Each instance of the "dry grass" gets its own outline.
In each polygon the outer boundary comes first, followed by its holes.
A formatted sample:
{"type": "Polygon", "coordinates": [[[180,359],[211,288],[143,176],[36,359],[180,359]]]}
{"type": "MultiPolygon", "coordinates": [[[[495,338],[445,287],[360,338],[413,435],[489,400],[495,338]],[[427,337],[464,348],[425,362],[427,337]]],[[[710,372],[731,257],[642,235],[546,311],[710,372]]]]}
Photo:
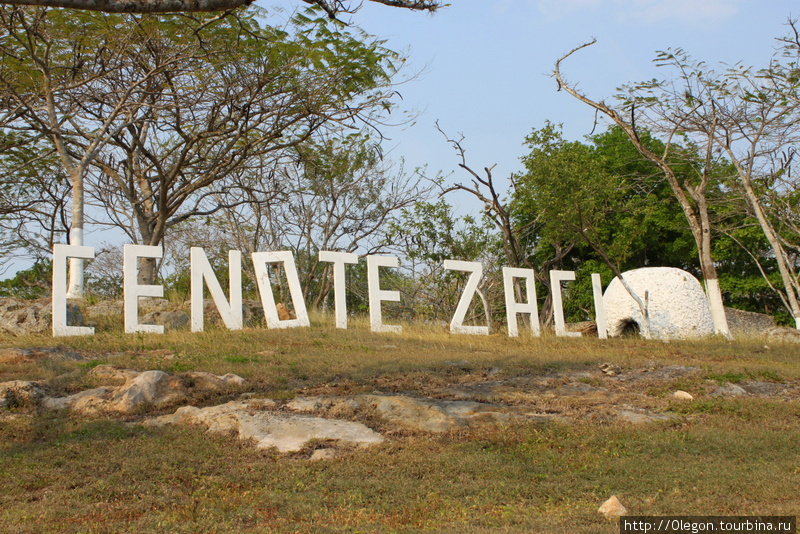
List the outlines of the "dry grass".
{"type": "MultiPolygon", "coordinates": [[[[678,421],[637,426],[621,423],[578,420],[568,424],[518,424],[439,436],[406,433],[371,451],[354,450],[331,462],[308,462],[306,454],[279,456],[224,437],[210,436],[190,428],[145,429],[132,420],[84,419],[20,408],[0,415],[0,522],[3,532],[158,532],[449,533],[618,533],[617,524],[605,522],[596,511],[601,502],[615,493],[633,513],[647,515],[798,515],[800,478],[800,406],[797,401],[704,398],[682,404],[671,401],[654,385],[645,397],[682,415],[678,421]]],[[[45,337],[1,340],[2,347],[37,347],[58,345],[91,357],[94,361],[39,361],[0,365],[0,380],[40,379],[53,391],[69,391],[89,386],[86,370],[99,361],[136,369],[191,370],[241,374],[259,394],[281,399],[305,392],[357,393],[378,390],[429,394],[463,382],[593,369],[603,361],[629,368],[674,364],[700,366],[706,378],[724,380],[746,377],[792,381],[800,379],[800,361],[797,346],[765,346],[758,341],[645,342],[633,339],[616,340],[453,336],[438,328],[407,324],[402,335],[372,335],[363,323],[341,332],[319,317],[311,329],[276,331],[270,330],[175,332],[160,336],[137,336],[108,331],[89,338],[53,339],[45,337]]]]}

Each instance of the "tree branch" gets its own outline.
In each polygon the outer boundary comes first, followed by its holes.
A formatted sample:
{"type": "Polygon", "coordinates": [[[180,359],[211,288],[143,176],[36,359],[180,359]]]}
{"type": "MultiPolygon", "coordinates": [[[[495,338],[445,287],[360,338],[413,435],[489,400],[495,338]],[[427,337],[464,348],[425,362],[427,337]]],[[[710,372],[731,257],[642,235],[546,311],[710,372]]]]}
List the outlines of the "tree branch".
{"type": "MultiPolygon", "coordinates": [[[[252,4],[253,0],[1,0],[0,4],[15,5],[26,5],[75,9],[116,13],[160,13],[183,12],[210,12],[225,11],[252,4]]],[[[444,5],[437,0],[367,0],[377,3],[393,7],[422,11],[434,12],[444,5]]],[[[326,12],[330,18],[335,18],[338,13],[354,13],[360,6],[352,8],[339,0],[303,0],[305,3],[318,6],[326,12]]]]}

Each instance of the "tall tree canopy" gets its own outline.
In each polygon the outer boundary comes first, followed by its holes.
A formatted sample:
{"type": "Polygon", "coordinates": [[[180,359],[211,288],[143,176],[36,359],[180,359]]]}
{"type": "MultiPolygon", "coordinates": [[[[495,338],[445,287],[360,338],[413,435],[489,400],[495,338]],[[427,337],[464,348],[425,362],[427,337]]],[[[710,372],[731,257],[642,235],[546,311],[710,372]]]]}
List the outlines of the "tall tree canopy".
{"type": "MultiPolygon", "coordinates": [[[[160,245],[168,228],[197,215],[210,215],[226,206],[231,189],[247,186],[276,189],[268,178],[277,164],[297,161],[298,147],[367,128],[374,132],[394,103],[393,77],[402,58],[356,28],[331,23],[310,10],[274,26],[266,23],[263,11],[252,7],[224,17],[193,17],[182,15],[118,15],[23,7],[0,7],[0,100],[4,105],[0,125],[7,140],[24,135],[36,140],[51,153],[56,155],[72,187],[71,243],[81,245],[77,230],[83,227],[83,192],[105,210],[111,223],[125,230],[136,244],[160,245]]],[[[142,278],[153,280],[153,269],[142,278]]]]}
{"type": "MultiPolygon", "coordinates": [[[[2,0],[1,4],[67,8],[114,13],[159,13],[182,12],[205,12],[224,11],[251,5],[255,0],[2,0]]],[[[369,1],[393,7],[432,12],[444,5],[437,0],[367,0],[369,1]]],[[[350,4],[341,0],[303,0],[305,3],[318,6],[326,12],[330,18],[334,18],[340,13],[351,13],[358,9],[359,4],[354,7],[350,4]]]]}

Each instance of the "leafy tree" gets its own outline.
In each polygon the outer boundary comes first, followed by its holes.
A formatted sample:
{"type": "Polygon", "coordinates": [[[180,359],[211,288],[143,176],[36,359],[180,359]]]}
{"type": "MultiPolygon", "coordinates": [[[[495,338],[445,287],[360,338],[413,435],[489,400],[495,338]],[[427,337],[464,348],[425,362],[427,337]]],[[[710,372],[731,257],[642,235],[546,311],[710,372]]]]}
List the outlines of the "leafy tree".
{"type": "Polygon", "coordinates": [[[37,262],[31,267],[25,270],[20,271],[12,278],[0,281],[0,297],[9,297],[25,299],[34,299],[49,296],[52,290],[52,263],[48,258],[37,262]]]}
{"type": "MultiPolygon", "coordinates": [[[[661,95],[658,91],[659,82],[648,82],[632,86],[620,96],[618,106],[614,107],[603,102],[591,99],[565,80],[561,71],[562,62],[576,52],[595,43],[593,41],[574,49],[556,61],[554,73],[560,88],[575,98],[603,114],[622,130],[639,153],[658,168],[681,207],[695,242],[716,333],[730,337],[720,289],[716,265],[712,255],[712,242],[713,228],[708,196],[714,177],[714,173],[720,164],[720,155],[716,149],[717,131],[712,128],[698,131],[696,136],[687,140],[682,136],[686,131],[683,121],[679,120],[684,111],[678,111],[678,118],[669,119],[671,110],[679,110],[682,100],[687,95],[680,90],[661,95]],[[661,150],[655,151],[642,142],[642,134],[646,131],[659,135],[662,142],[661,150]],[[691,170],[690,174],[681,176],[682,170],[691,170]],[[679,144],[681,140],[687,145],[686,149],[679,144]],[[697,154],[701,154],[703,158],[697,159],[697,154]]],[[[689,107],[694,106],[689,92],[689,107]]]]}
{"type": "MultiPolygon", "coordinates": [[[[560,256],[557,266],[584,273],[572,286],[572,319],[583,319],[593,307],[589,272],[601,272],[607,282],[610,276],[621,276],[622,271],[648,265],[669,265],[687,268],[685,259],[691,250],[691,238],[679,224],[680,210],[671,195],[654,176],[656,169],[635,150],[620,129],[613,127],[604,133],[588,138],[589,144],[564,140],[558,127],[550,123],[533,132],[525,139],[530,152],[522,158],[526,171],[515,176],[512,209],[517,226],[527,228],[520,241],[539,264],[554,255],[560,256]]],[[[643,295],[636,295],[628,288],[643,309],[642,316],[647,317],[643,295]]],[[[659,142],[644,133],[641,141],[654,147],[659,142]]]]}
{"type": "MultiPolygon", "coordinates": [[[[227,11],[252,4],[253,0],[95,0],[4,0],[2,4],[56,7],[117,13],[151,13],[227,11]]],[[[414,10],[434,12],[444,4],[434,0],[369,0],[369,1],[389,6],[414,10]]],[[[359,6],[353,7],[341,0],[302,0],[306,3],[317,6],[326,12],[330,18],[336,18],[339,13],[352,13],[357,10],[359,6]]]]}
{"type": "MultiPolygon", "coordinates": [[[[109,135],[126,127],[134,113],[131,104],[146,98],[147,89],[142,84],[155,73],[149,69],[126,78],[127,46],[133,30],[123,16],[100,16],[89,12],[70,13],[60,10],[0,6],[0,98],[5,112],[0,123],[7,133],[26,136],[49,143],[46,153],[54,152],[71,187],[70,244],[82,245],[84,236],[85,178],[93,159],[104,148],[109,135]],[[102,80],[114,81],[104,86],[102,80]]],[[[83,260],[73,259],[70,263],[69,294],[74,297],[82,296],[83,260]]]]}
{"type": "MultiPolygon", "coordinates": [[[[93,189],[102,203],[115,209],[110,215],[120,222],[133,210],[136,226],[128,231],[132,238],[147,245],[158,245],[169,227],[196,215],[208,215],[224,207],[224,192],[240,185],[231,181],[243,175],[249,180],[259,180],[253,174],[264,169],[264,163],[286,156],[290,150],[331,131],[373,121],[376,114],[391,106],[389,89],[396,56],[367,35],[334,29],[328,24],[299,13],[287,30],[262,25],[259,15],[254,11],[234,19],[225,19],[201,31],[201,44],[177,66],[172,59],[173,50],[180,50],[184,39],[192,41],[198,25],[180,16],[158,21],[148,18],[136,22],[141,37],[131,45],[131,69],[161,70],[130,126],[112,135],[107,148],[94,162],[99,172],[94,176],[93,189]],[[172,63],[168,68],[159,69],[162,61],[172,63]]],[[[144,279],[152,279],[153,273],[144,273],[144,279]]]]}
{"type": "MultiPolygon", "coordinates": [[[[335,138],[340,130],[375,124],[391,105],[391,82],[398,56],[362,32],[301,13],[281,28],[265,25],[262,11],[252,9],[228,16],[202,19],[183,16],[111,16],[85,12],[73,17],[54,10],[17,8],[0,12],[8,36],[0,79],[0,95],[19,111],[5,124],[13,131],[39,133],[51,142],[73,187],[72,242],[80,245],[77,229],[82,226],[84,186],[90,198],[105,210],[111,222],[124,230],[135,243],[159,245],[170,227],[197,216],[209,216],[226,207],[233,189],[260,184],[270,187],[269,172],[298,156],[298,146],[311,146],[311,139],[335,138]]],[[[140,272],[142,282],[154,281],[155,263],[146,259],[140,272]]]]}

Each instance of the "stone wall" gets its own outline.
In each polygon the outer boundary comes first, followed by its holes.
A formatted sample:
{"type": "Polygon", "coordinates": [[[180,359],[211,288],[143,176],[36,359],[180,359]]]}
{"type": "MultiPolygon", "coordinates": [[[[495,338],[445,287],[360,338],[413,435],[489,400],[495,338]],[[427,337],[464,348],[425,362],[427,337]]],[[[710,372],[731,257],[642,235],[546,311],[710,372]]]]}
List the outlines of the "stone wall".
{"type": "Polygon", "coordinates": [[[774,317],[764,314],[739,310],[732,308],[726,307],[725,311],[730,331],[734,337],[747,336],[760,336],[776,326],[774,317]]]}

